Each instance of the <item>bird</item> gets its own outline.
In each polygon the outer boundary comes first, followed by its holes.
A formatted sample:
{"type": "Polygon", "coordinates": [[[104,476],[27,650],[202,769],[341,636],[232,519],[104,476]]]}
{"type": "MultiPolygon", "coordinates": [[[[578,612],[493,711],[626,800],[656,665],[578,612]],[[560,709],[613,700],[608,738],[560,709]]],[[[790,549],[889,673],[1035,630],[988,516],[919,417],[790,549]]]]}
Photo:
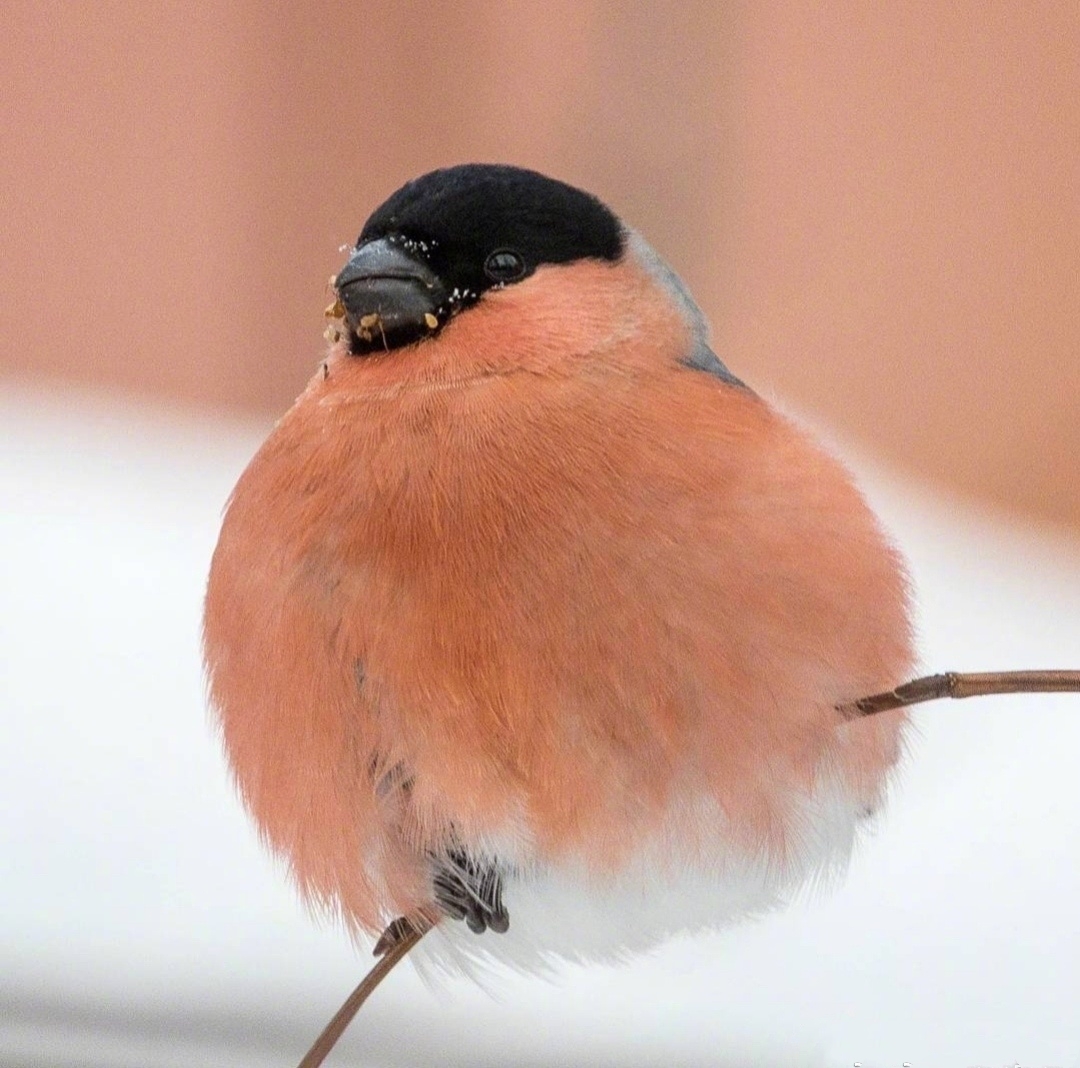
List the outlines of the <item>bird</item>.
{"type": "Polygon", "coordinates": [[[678,935],[714,930],[781,906],[802,888],[841,873],[860,834],[883,802],[904,748],[908,719],[901,708],[858,719],[842,714],[843,703],[900,685],[915,663],[910,584],[904,561],[845,466],[777,406],[738,377],[710,346],[707,321],[685,285],[644,238],[594,195],[534,171],[500,163],[445,166],[407,182],[371,214],[334,280],[328,347],[310,382],[243,471],[227,503],[207,582],[202,639],[209,695],[239,795],[271,850],[285,860],[302,897],[362,941],[398,924],[428,930],[423,959],[453,973],[499,963],[542,973],[565,962],[622,961],[678,935]]]}

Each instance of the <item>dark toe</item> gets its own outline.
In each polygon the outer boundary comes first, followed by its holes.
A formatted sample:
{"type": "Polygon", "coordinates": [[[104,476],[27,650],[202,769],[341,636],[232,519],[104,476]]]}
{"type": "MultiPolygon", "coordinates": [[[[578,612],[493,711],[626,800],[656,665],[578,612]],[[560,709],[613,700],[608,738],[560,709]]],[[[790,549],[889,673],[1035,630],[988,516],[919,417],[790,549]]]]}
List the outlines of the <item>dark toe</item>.
{"type": "Polygon", "coordinates": [[[414,925],[405,917],[400,917],[392,922],[381,935],[374,947],[373,956],[382,956],[393,949],[402,939],[414,931],[414,925]]]}

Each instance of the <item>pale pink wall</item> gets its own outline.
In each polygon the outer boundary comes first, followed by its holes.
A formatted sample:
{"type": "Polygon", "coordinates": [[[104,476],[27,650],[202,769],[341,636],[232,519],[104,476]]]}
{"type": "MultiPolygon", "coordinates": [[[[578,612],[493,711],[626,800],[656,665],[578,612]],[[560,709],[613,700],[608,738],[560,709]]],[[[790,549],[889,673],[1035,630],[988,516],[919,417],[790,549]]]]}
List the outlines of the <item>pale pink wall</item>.
{"type": "Polygon", "coordinates": [[[738,236],[740,268],[721,336],[785,394],[797,397],[891,456],[997,502],[1061,520],[1080,521],[1080,3],[908,2],[758,5],[747,22],[736,145],[745,194],[738,236]]]}
{"type": "Polygon", "coordinates": [[[1080,4],[897,3],[612,5],[598,2],[433,5],[415,0],[287,5],[241,0],[210,15],[199,4],[71,1],[60,5],[5,3],[0,82],[7,117],[0,131],[0,196],[7,216],[0,267],[0,372],[142,391],[194,403],[278,412],[318,360],[325,281],[368,210],[410,175],[448,161],[502,159],[539,167],[596,190],[643,230],[688,279],[712,318],[718,349],[745,378],[831,420],[898,464],[1007,508],[1080,526],[1080,311],[1080,4]]]}

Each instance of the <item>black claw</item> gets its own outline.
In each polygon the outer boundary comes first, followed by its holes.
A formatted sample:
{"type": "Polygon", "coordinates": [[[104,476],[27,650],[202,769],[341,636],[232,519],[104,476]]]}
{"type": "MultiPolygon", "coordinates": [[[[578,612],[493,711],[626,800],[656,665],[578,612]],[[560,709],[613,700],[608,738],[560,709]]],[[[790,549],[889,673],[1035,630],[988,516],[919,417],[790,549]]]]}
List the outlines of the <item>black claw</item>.
{"type": "Polygon", "coordinates": [[[391,922],[375,944],[373,951],[373,956],[383,956],[391,950],[405,937],[416,930],[413,924],[407,917],[400,917],[391,922]]]}
{"type": "Polygon", "coordinates": [[[463,850],[455,849],[436,859],[433,885],[436,899],[445,915],[456,920],[464,919],[470,930],[479,935],[489,929],[498,933],[505,933],[509,927],[509,917],[501,898],[502,888],[500,872],[493,863],[476,861],[463,850]]]}

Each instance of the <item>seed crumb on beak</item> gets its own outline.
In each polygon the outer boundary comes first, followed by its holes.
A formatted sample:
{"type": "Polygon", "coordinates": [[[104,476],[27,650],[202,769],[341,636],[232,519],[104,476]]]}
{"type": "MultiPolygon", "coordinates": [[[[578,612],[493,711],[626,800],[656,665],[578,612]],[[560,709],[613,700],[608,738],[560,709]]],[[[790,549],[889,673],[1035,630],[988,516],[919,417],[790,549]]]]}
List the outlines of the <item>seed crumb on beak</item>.
{"type": "Polygon", "coordinates": [[[374,312],[365,315],[360,318],[357,331],[358,336],[365,341],[370,341],[375,335],[376,330],[381,331],[382,327],[380,313],[374,312]]]}
{"type": "Polygon", "coordinates": [[[337,299],[324,310],[324,317],[328,319],[340,319],[344,317],[345,313],[345,309],[339,298],[337,299]]]}
{"type": "Polygon", "coordinates": [[[425,323],[429,329],[434,330],[438,325],[438,320],[436,316],[429,312],[430,313],[425,313],[424,318],[425,323]]]}
{"type": "Polygon", "coordinates": [[[332,324],[327,326],[326,330],[324,332],[324,338],[332,344],[336,344],[341,339],[342,334],[339,328],[335,325],[332,324]]]}

